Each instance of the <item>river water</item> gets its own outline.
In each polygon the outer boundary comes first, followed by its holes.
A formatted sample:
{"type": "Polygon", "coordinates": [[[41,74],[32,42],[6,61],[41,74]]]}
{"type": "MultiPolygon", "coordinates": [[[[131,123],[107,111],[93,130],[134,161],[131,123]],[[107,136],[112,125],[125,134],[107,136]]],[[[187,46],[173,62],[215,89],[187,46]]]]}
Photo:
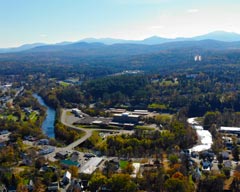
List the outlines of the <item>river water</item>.
{"type": "Polygon", "coordinates": [[[54,124],[56,116],[56,111],[52,108],[47,105],[44,101],[42,97],[37,94],[33,94],[33,97],[36,98],[41,105],[47,108],[46,115],[45,119],[42,125],[42,129],[45,135],[46,135],[50,138],[55,138],[54,127],[55,129],[54,124]]]}

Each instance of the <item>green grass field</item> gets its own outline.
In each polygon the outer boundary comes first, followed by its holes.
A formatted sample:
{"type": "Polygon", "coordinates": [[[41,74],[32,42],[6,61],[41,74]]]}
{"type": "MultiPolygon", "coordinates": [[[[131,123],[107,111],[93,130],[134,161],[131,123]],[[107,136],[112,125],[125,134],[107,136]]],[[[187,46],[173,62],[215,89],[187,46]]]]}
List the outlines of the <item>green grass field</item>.
{"type": "Polygon", "coordinates": [[[36,122],[37,118],[38,118],[38,114],[34,111],[29,115],[29,120],[33,122],[36,122]]]}
{"type": "Polygon", "coordinates": [[[120,167],[121,169],[125,169],[128,163],[128,161],[121,160],[119,161],[120,167]]]}
{"type": "Polygon", "coordinates": [[[164,80],[161,82],[160,81],[160,86],[174,86],[178,85],[179,82],[178,81],[164,80]]]}
{"type": "Polygon", "coordinates": [[[66,87],[70,85],[69,83],[62,81],[60,81],[59,84],[64,87],[66,87]]]}
{"type": "Polygon", "coordinates": [[[19,119],[15,116],[13,116],[12,114],[7,116],[7,120],[17,121],[19,119]]]}
{"type": "Polygon", "coordinates": [[[141,126],[137,125],[139,126],[135,126],[135,129],[150,130],[154,130],[154,128],[152,127],[145,126],[141,126]]]}

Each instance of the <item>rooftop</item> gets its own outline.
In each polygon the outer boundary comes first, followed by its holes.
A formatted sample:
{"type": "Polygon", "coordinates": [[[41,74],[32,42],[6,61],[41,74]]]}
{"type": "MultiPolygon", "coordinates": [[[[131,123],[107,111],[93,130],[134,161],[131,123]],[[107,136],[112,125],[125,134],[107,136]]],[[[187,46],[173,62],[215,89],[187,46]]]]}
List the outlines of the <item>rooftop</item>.
{"type": "Polygon", "coordinates": [[[102,162],[103,159],[98,157],[94,157],[90,159],[86,164],[82,166],[81,171],[81,173],[90,174],[91,174],[96,170],[98,165],[102,162]]]}

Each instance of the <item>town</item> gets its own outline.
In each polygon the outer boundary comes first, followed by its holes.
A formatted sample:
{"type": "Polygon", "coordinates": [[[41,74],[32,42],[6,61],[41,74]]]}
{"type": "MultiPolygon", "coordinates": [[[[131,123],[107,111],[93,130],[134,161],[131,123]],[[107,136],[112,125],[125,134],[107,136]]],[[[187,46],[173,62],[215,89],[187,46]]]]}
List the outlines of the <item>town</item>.
{"type": "MultiPolygon", "coordinates": [[[[105,108],[101,114],[95,115],[88,114],[86,110],[77,108],[61,108],[58,117],[48,113],[42,119],[41,115],[48,110],[49,106],[42,107],[39,103],[40,97],[28,92],[22,84],[15,88],[10,84],[1,85],[2,99],[1,115],[2,122],[12,122],[9,126],[1,126],[0,137],[0,149],[2,154],[0,171],[9,172],[9,177],[3,172],[1,182],[7,182],[1,184],[1,191],[35,191],[40,189],[44,191],[116,191],[115,187],[116,183],[109,184],[100,180],[105,175],[116,175],[116,182],[121,176],[132,178],[128,182],[133,182],[146,177],[146,174],[164,169],[167,173],[171,171],[179,174],[177,166],[183,164],[195,183],[200,183],[203,177],[210,174],[224,174],[226,178],[221,186],[224,190],[228,190],[235,176],[235,172],[238,168],[239,151],[236,147],[240,142],[240,128],[234,127],[219,126],[215,135],[204,127],[206,122],[215,121],[218,114],[211,113],[201,117],[188,118],[186,122],[189,132],[185,137],[190,137],[194,140],[187,144],[180,143],[177,148],[177,142],[173,142],[170,129],[185,129],[182,124],[171,125],[174,115],[146,109],[138,109],[128,110],[124,108],[105,108]],[[54,139],[48,131],[39,129],[33,130],[13,128],[15,123],[21,123],[18,125],[41,125],[47,119],[49,115],[53,118],[59,118],[59,123],[79,137],[69,142],[58,142],[56,135],[54,139]],[[117,145],[121,145],[118,140],[128,138],[130,142],[141,142],[141,134],[145,135],[142,139],[152,138],[155,133],[156,142],[159,136],[168,139],[158,148],[147,152],[147,148],[141,149],[141,145],[137,144],[126,143],[126,147],[117,149],[117,145]],[[223,150],[216,150],[214,146],[218,138],[223,150]],[[142,154],[137,153],[140,149],[146,152],[142,154]],[[139,137],[138,141],[130,140],[139,137]],[[34,170],[34,178],[33,176],[30,170],[34,170]],[[132,152],[129,147],[135,147],[132,152]],[[39,180],[34,179],[36,174],[39,180]],[[21,98],[25,98],[24,104],[21,98]]],[[[133,191],[138,190],[136,184],[132,183],[133,191]]],[[[47,129],[55,129],[48,124],[47,129]]]]}

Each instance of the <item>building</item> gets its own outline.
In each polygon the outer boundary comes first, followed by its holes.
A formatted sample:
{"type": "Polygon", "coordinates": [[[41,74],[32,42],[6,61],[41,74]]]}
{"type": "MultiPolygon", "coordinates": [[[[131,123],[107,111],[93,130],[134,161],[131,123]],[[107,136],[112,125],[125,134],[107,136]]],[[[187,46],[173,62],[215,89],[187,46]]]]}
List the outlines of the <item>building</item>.
{"type": "Polygon", "coordinates": [[[205,171],[210,171],[212,166],[210,161],[203,161],[202,164],[202,170],[205,171]]]}
{"type": "Polygon", "coordinates": [[[102,161],[104,159],[97,157],[93,157],[84,165],[83,165],[80,171],[82,173],[86,174],[90,174],[90,175],[96,170],[98,166],[102,161]]]}
{"type": "Polygon", "coordinates": [[[223,160],[229,160],[229,155],[228,151],[225,151],[221,152],[221,153],[223,160]]]}
{"type": "Polygon", "coordinates": [[[124,123],[129,124],[138,124],[139,120],[140,115],[139,117],[139,115],[135,115],[125,112],[127,113],[118,114],[114,114],[112,122],[120,123],[121,124],[126,124],[124,123]]]}
{"type": "Polygon", "coordinates": [[[202,56],[201,55],[197,55],[194,57],[194,61],[202,61],[202,56]]]}
{"type": "Polygon", "coordinates": [[[145,116],[149,114],[148,110],[135,110],[131,113],[134,115],[136,115],[145,116]]]}
{"type": "Polygon", "coordinates": [[[47,191],[50,192],[58,192],[59,190],[59,186],[58,182],[53,182],[48,186],[47,191]]]}
{"type": "Polygon", "coordinates": [[[3,192],[7,192],[6,186],[4,185],[0,185],[0,191],[3,192]]]}
{"type": "Polygon", "coordinates": [[[67,168],[71,166],[81,167],[79,166],[81,166],[80,163],[76,162],[77,161],[65,160],[61,160],[60,163],[63,167],[67,168]]]}
{"type": "Polygon", "coordinates": [[[119,114],[127,112],[126,111],[126,109],[122,109],[110,108],[109,111],[110,113],[119,114]]]}
{"type": "Polygon", "coordinates": [[[68,155],[67,151],[59,151],[61,152],[57,152],[56,155],[57,158],[64,159],[68,157],[68,155]]]}
{"type": "Polygon", "coordinates": [[[62,183],[66,185],[66,184],[70,183],[71,179],[71,173],[68,171],[66,171],[63,177],[62,182],[62,183]]]}
{"type": "Polygon", "coordinates": [[[47,139],[41,139],[38,141],[38,145],[49,145],[49,140],[47,139]]]}
{"type": "Polygon", "coordinates": [[[225,133],[237,134],[240,135],[240,127],[222,127],[224,126],[220,127],[219,131],[225,133]]]}
{"type": "Polygon", "coordinates": [[[47,148],[43,148],[43,149],[39,151],[39,155],[44,155],[52,153],[55,149],[53,148],[55,147],[45,147],[47,148]]]}
{"type": "Polygon", "coordinates": [[[78,117],[82,117],[82,113],[81,110],[80,110],[77,108],[73,108],[72,111],[73,114],[78,117]]]}

